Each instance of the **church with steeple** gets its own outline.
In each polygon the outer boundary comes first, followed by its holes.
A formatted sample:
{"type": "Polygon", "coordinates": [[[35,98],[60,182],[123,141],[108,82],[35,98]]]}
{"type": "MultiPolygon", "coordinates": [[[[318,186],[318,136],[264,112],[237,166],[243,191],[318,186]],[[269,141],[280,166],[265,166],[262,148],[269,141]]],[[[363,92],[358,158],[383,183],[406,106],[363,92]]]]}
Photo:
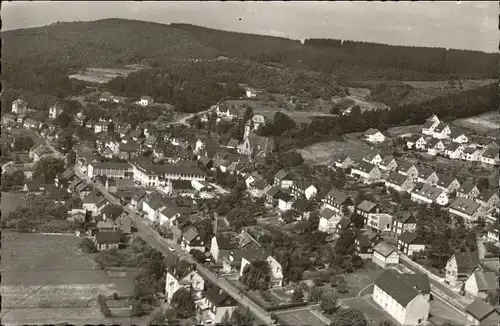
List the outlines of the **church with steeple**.
{"type": "Polygon", "coordinates": [[[244,132],[243,141],[239,144],[238,149],[238,153],[242,154],[255,157],[260,156],[264,157],[267,156],[274,151],[275,145],[274,138],[270,137],[265,137],[257,135],[253,131],[251,119],[246,123],[244,132]]]}

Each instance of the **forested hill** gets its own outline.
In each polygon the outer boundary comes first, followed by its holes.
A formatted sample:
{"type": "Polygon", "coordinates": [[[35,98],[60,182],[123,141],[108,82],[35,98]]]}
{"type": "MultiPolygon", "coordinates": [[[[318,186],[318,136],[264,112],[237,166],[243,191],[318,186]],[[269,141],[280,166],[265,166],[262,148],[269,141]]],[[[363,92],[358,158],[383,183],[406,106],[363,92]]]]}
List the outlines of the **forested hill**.
{"type": "Polygon", "coordinates": [[[227,56],[264,63],[271,62],[305,69],[335,73],[343,73],[374,78],[387,78],[403,80],[432,80],[447,79],[451,73],[460,78],[497,78],[498,65],[500,58],[500,54],[491,54],[477,51],[449,50],[437,48],[397,46],[365,42],[345,41],[329,39],[307,39],[303,44],[298,41],[278,37],[248,34],[218,30],[186,24],[171,24],[171,26],[186,30],[196,37],[198,41],[207,46],[218,50],[227,56]]]}
{"type": "Polygon", "coordinates": [[[250,61],[267,66],[299,68],[332,74],[338,77],[390,80],[448,80],[451,72],[455,72],[458,78],[496,78],[498,56],[470,51],[444,51],[439,49],[409,48],[354,42],[344,42],[345,46],[327,47],[312,46],[293,40],[269,36],[236,33],[183,24],[168,25],[142,21],[119,19],[105,19],[88,22],[56,23],[43,27],[2,32],[2,79],[14,88],[24,89],[56,95],[66,93],[72,87],[68,81],[68,74],[85,67],[106,67],[142,63],[155,67],[169,67],[173,61],[183,62],[187,59],[214,58],[223,55],[233,59],[250,61]]]}

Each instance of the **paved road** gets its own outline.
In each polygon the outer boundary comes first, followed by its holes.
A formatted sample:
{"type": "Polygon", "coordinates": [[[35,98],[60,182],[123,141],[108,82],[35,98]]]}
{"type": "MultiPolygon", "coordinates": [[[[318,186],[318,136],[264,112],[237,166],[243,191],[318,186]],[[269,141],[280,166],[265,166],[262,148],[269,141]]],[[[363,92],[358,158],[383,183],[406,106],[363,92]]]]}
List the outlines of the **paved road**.
{"type": "MultiPolygon", "coordinates": [[[[175,248],[175,254],[187,261],[196,265],[198,272],[205,278],[218,286],[225,291],[244,307],[248,307],[250,310],[259,320],[268,325],[272,324],[272,320],[270,314],[242,293],[236,288],[225,280],[217,277],[216,275],[194,260],[192,256],[185,252],[172,240],[163,238],[144,221],[141,217],[128,207],[123,206],[135,223],[139,236],[145,240],[150,245],[160,251],[166,256],[174,255],[168,247],[175,248]]],[[[104,186],[100,183],[94,183],[94,187],[102,193],[111,204],[122,206],[119,200],[107,192],[104,186]]],[[[76,175],[80,178],[92,182],[88,177],[80,172],[75,170],[76,175]]]]}
{"type": "Polygon", "coordinates": [[[210,112],[216,108],[216,105],[212,105],[210,109],[203,111],[198,112],[196,113],[190,114],[180,119],[180,120],[167,123],[166,125],[170,125],[181,124],[190,127],[190,125],[187,121],[192,118],[196,115],[200,116],[200,117],[206,113],[210,112]]]}

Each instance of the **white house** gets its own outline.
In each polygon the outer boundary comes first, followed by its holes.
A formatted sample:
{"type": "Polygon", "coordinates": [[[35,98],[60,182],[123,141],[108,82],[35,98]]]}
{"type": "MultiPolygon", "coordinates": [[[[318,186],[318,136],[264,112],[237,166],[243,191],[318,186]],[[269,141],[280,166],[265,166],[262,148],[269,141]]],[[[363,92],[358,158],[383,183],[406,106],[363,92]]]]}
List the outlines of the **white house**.
{"type": "Polygon", "coordinates": [[[255,98],[257,95],[257,91],[255,89],[248,87],[245,88],[245,93],[247,98],[255,98]]]}
{"type": "Polygon", "coordinates": [[[448,124],[441,122],[435,127],[433,133],[433,137],[439,139],[445,139],[449,138],[450,134],[451,134],[451,130],[448,124]]]}
{"type": "Polygon", "coordinates": [[[461,158],[466,161],[475,162],[479,161],[480,157],[482,154],[482,150],[476,148],[470,147],[468,147],[463,150],[461,158]]]}
{"type": "Polygon", "coordinates": [[[396,169],[398,165],[396,161],[392,155],[386,155],[378,165],[379,169],[382,171],[392,171],[396,169]]]}
{"type": "Polygon", "coordinates": [[[447,193],[443,190],[439,188],[433,186],[429,184],[417,183],[411,192],[411,200],[425,203],[429,204],[436,203],[439,205],[443,206],[447,205],[449,200],[447,193]]]}
{"type": "Polygon", "coordinates": [[[371,163],[365,162],[366,161],[361,161],[358,165],[358,166],[352,168],[351,171],[351,176],[356,176],[363,180],[364,182],[369,183],[376,181],[381,179],[381,173],[377,166],[371,163]]]}
{"type": "Polygon", "coordinates": [[[391,188],[399,192],[406,192],[411,190],[413,186],[413,180],[408,176],[395,171],[391,171],[391,172],[388,176],[385,181],[385,185],[387,188],[391,188]]]}
{"type": "Polygon", "coordinates": [[[499,223],[495,223],[489,228],[487,236],[488,241],[489,241],[497,245],[499,245],[500,243],[500,225],[499,223]]]}
{"type": "Polygon", "coordinates": [[[429,118],[426,121],[422,127],[422,134],[433,136],[434,132],[434,130],[440,123],[440,121],[436,115],[434,115],[429,118]]]}
{"type": "Polygon", "coordinates": [[[496,326],[500,324],[500,313],[498,308],[491,306],[481,299],[477,298],[470,304],[466,308],[466,314],[464,326],[496,326]]]}
{"type": "Polygon", "coordinates": [[[428,142],[427,147],[427,153],[430,155],[434,156],[438,154],[444,154],[445,150],[445,147],[443,141],[439,139],[432,139],[428,142]]]}
{"type": "Polygon", "coordinates": [[[340,155],[342,156],[338,156],[333,160],[333,164],[336,168],[345,169],[346,169],[352,166],[354,162],[352,160],[349,156],[345,155],[340,155]]]}
{"type": "Polygon", "coordinates": [[[468,142],[468,138],[466,134],[465,133],[460,131],[455,128],[452,128],[451,131],[450,136],[449,136],[452,141],[453,142],[457,143],[464,144],[468,142]]]}
{"type": "Polygon", "coordinates": [[[373,262],[384,269],[399,264],[399,255],[393,246],[385,242],[379,242],[374,248],[372,259],[373,262]]]}
{"type": "Polygon", "coordinates": [[[427,142],[423,136],[421,135],[411,135],[413,136],[407,138],[407,142],[406,145],[408,149],[410,149],[414,148],[417,150],[424,150],[426,147],[427,142]]]}
{"type": "Polygon", "coordinates": [[[444,153],[445,156],[450,158],[451,159],[460,159],[462,156],[464,150],[464,146],[460,143],[452,142],[454,143],[447,144],[445,148],[444,153]]]}
{"type": "Polygon", "coordinates": [[[458,197],[462,197],[470,199],[476,198],[479,194],[480,192],[478,188],[474,183],[470,181],[467,181],[461,185],[458,189],[456,194],[458,197]]]}
{"type": "Polygon", "coordinates": [[[148,96],[142,96],[139,102],[140,105],[145,107],[150,105],[155,103],[152,97],[148,96]]]}
{"type": "Polygon", "coordinates": [[[238,249],[238,243],[237,239],[225,235],[219,234],[212,237],[210,249],[210,254],[215,262],[220,262],[223,257],[229,256],[231,251],[238,249]]]}
{"type": "Polygon", "coordinates": [[[63,111],[62,105],[58,103],[56,103],[49,107],[49,119],[53,120],[57,118],[63,111]]]}
{"type": "Polygon", "coordinates": [[[500,201],[499,196],[497,191],[489,190],[484,190],[476,197],[476,201],[484,207],[487,208],[491,208],[497,205],[500,201]]]}
{"type": "Polygon", "coordinates": [[[290,194],[283,191],[280,191],[277,196],[278,196],[278,208],[283,212],[290,210],[292,207],[292,205],[295,200],[295,198],[291,195],[290,194]]]}
{"type": "Polygon", "coordinates": [[[418,175],[419,173],[417,167],[412,163],[408,161],[404,160],[398,164],[398,166],[397,171],[402,174],[405,175],[409,176],[414,182],[418,179],[418,175]]]}
{"type": "Polygon", "coordinates": [[[430,184],[431,185],[436,185],[439,180],[439,178],[437,174],[430,168],[426,167],[426,168],[420,170],[418,175],[417,182],[430,184]]]}
{"type": "Polygon", "coordinates": [[[384,141],[386,137],[377,129],[375,129],[371,128],[364,132],[365,139],[369,142],[374,143],[380,143],[384,141]]]}
{"type": "Polygon", "coordinates": [[[480,204],[473,200],[466,198],[461,197],[457,197],[449,206],[449,212],[451,215],[455,215],[463,218],[468,223],[474,222],[478,220],[478,218],[483,217],[485,212],[483,208],[480,204]]]}
{"type": "Polygon", "coordinates": [[[447,261],[446,268],[446,274],[445,279],[447,283],[453,285],[451,286],[456,286],[467,279],[473,270],[480,265],[480,261],[477,252],[464,252],[455,254],[447,261]]]}
{"type": "Polygon", "coordinates": [[[382,161],[383,160],[381,156],[378,152],[370,152],[362,157],[362,161],[370,163],[374,165],[379,165],[382,161]]]}
{"type": "Polygon", "coordinates": [[[422,240],[418,239],[418,238],[415,233],[414,233],[406,231],[404,233],[399,236],[398,237],[397,243],[398,245],[398,249],[406,255],[410,257],[411,257],[414,252],[419,252],[425,250],[425,245],[422,240]]]}
{"type": "Polygon", "coordinates": [[[492,146],[491,147],[487,147],[487,148],[480,156],[480,162],[487,165],[492,166],[498,165],[500,161],[499,154],[499,148],[492,146]]]}
{"type": "Polygon", "coordinates": [[[28,110],[27,102],[25,100],[21,99],[16,99],[18,100],[13,101],[11,111],[15,114],[25,114],[28,110]]]}
{"type": "Polygon", "coordinates": [[[217,325],[221,323],[225,317],[225,316],[230,317],[239,305],[231,296],[217,286],[213,286],[215,287],[207,291],[206,297],[196,302],[197,309],[201,312],[202,320],[206,325],[217,325]]]}
{"type": "Polygon", "coordinates": [[[319,219],[318,230],[329,234],[334,234],[336,230],[338,224],[342,218],[342,215],[337,213],[329,208],[325,207],[319,211],[319,219]]]}
{"type": "Polygon", "coordinates": [[[487,297],[488,292],[494,292],[498,287],[498,283],[497,276],[495,272],[490,272],[478,270],[473,271],[465,282],[465,286],[464,288],[466,293],[474,297],[478,297],[484,299],[487,297]]]}
{"type": "Polygon", "coordinates": [[[333,188],[328,192],[322,200],[324,206],[330,209],[336,213],[342,213],[344,208],[353,212],[354,208],[354,204],[351,198],[345,193],[337,189],[333,188]]]}
{"type": "Polygon", "coordinates": [[[407,231],[413,233],[416,231],[416,220],[415,216],[411,213],[407,211],[403,211],[399,210],[401,211],[396,212],[393,218],[392,232],[396,234],[396,235],[400,235],[405,232],[407,231]]]}
{"type": "Polygon", "coordinates": [[[456,177],[449,175],[445,174],[447,175],[443,175],[439,176],[439,179],[437,183],[437,187],[441,189],[442,189],[448,193],[452,193],[460,188],[460,183],[457,179],[456,177]]]}
{"type": "Polygon", "coordinates": [[[262,115],[258,115],[258,114],[252,117],[253,126],[254,130],[260,129],[259,128],[259,127],[264,126],[266,122],[266,118],[262,115]]]}
{"type": "Polygon", "coordinates": [[[271,273],[271,282],[273,286],[282,286],[283,280],[283,273],[281,264],[273,257],[260,248],[250,247],[244,249],[241,254],[242,255],[241,262],[240,272],[239,276],[243,276],[246,266],[258,261],[266,261],[269,265],[271,273]]]}
{"type": "Polygon", "coordinates": [[[154,195],[150,197],[146,199],[145,199],[142,205],[142,209],[146,214],[147,218],[151,221],[159,221],[160,219],[160,212],[164,209],[166,205],[164,203],[165,199],[162,196],[158,195],[154,195]]]}
{"type": "Polygon", "coordinates": [[[422,286],[427,286],[427,284],[421,286],[421,282],[417,282],[405,275],[392,270],[386,270],[374,281],[373,299],[377,304],[397,321],[400,325],[409,326],[415,326],[424,324],[427,320],[429,315],[430,307],[429,301],[425,297],[421,290],[422,286]]]}
{"type": "Polygon", "coordinates": [[[166,277],[165,292],[166,298],[168,303],[171,303],[172,297],[176,291],[183,287],[189,290],[196,297],[201,298],[201,294],[205,287],[205,281],[203,277],[196,271],[196,265],[189,263],[182,259],[176,266],[171,267],[167,269],[166,277]]]}
{"type": "Polygon", "coordinates": [[[312,184],[311,183],[300,180],[298,180],[291,185],[289,189],[291,194],[296,197],[299,198],[304,198],[308,200],[315,196],[317,193],[317,188],[312,184]]]}
{"type": "Polygon", "coordinates": [[[274,185],[279,187],[283,189],[287,189],[291,187],[294,181],[292,175],[288,172],[282,169],[276,173],[276,174],[274,178],[274,185]]]}

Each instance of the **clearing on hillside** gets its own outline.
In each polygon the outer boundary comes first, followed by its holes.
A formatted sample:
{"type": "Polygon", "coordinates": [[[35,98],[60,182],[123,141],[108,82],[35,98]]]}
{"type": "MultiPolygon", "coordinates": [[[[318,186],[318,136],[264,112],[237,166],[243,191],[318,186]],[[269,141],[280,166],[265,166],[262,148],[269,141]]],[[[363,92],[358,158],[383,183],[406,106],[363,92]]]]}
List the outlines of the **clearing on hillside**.
{"type": "Polygon", "coordinates": [[[500,135],[499,128],[500,130],[500,113],[497,111],[492,111],[476,116],[467,118],[454,120],[452,123],[460,127],[471,130],[479,134],[479,135],[483,135],[495,137],[499,137],[500,135]]]}
{"type": "Polygon", "coordinates": [[[298,150],[306,163],[320,165],[330,165],[336,156],[347,155],[352,159],[357,159],[363,156],[369,147],[360,142],[342,141],[333,140],[331,141],[317,143],[298,150]]]}

